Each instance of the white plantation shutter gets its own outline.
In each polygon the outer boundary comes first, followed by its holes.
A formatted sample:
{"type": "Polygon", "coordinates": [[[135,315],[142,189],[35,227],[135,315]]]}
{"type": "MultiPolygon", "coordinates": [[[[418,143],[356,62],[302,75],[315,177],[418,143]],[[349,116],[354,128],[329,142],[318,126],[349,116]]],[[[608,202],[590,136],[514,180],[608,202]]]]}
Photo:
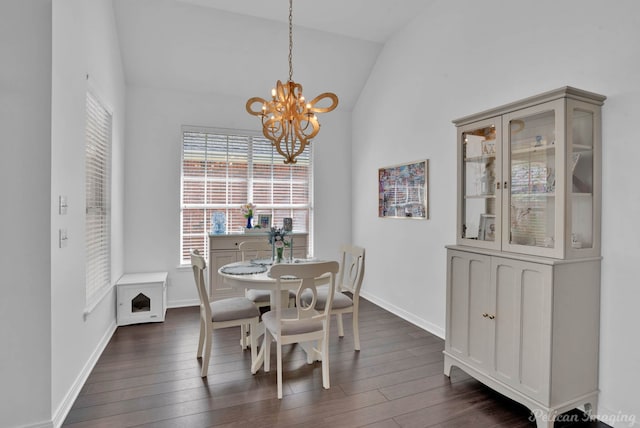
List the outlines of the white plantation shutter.
{"type": "Polygon", "coordinates": [[[86,200],[86,223],[85,227],[86,243],[85,279],[86,283],[86,312],[90,312],[109,289],[111,285],[111,257],[110,234],[111,230],[110,211],[111,148],[112,130],[112,116],[96,97],[88,91],[86,101],[86,135],[85,158],[86,200]]]}
{"type": "Polygon", "coordinates": [[[225,212],[227,233],[240,231],[246,224],[246,220],[240,212],[239,206],[250,201],[257,206],[254,225],[259,214],[272,214],[273,224],[281,228],[284,217],[293,217],[294,232],[309,232],[311,212],[311,165],[310,148],[299,156],[294,166],[285,165],[282,158],[267,139],[251,132],[188,127],[183,127],[182,181],[181,190],[181,219],[180,264],[188,264],[190,249],[198,249],[204,254],[208,254],[208,234],[211,228],[211,217],[214,211],[225,212]]]}

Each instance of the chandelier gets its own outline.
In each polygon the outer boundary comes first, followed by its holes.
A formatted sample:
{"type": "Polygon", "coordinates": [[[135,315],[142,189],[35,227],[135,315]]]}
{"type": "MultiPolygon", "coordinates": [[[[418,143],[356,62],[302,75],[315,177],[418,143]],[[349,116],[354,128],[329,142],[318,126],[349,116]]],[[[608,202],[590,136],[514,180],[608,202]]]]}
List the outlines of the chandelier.
{"type": "Polygon", "coordinates": [[[302,93],[302,85],[294,82],[292,77],[293,73],[292,57],[293,43],[292,20],[292,4],[293,0],[289,0],[289,54],[288,58],[289,72],[289,80],[284,84],[278,79],[276,87],[271,90],[271,100],[268,101],[259,97],[250,98],[246,104],[246,109],[249,114],[261,117],[263,135],[272,142],[278,152],[285,158],[284,164],[296,164],[296,156],[300,155],[318,133],[320,128],[316,113],[330,112],[338,106],[338,98],[335,94],[328,92],[323,93],[307,103],[302,93]],[[326,99],[332,100],[328,107],[319,107],[315,105],[326,99]],[[258,110],[253,109],[254,104],[258,104],[258,110]]]}

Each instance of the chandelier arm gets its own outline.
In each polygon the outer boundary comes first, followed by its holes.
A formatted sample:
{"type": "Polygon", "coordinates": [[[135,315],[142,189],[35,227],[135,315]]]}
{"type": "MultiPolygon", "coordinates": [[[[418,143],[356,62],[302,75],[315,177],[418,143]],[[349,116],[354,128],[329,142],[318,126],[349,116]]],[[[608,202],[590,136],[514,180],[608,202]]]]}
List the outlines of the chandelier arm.
{"type": "Polygon", "coordinates": [[[337,107],[338,103],[338,98],[334,93],[326,92],[319,95],[312,100],[309,104],[310,106],[309,111],[312,111],[316,113],[322,113],[329,112],[333,110],[337,107]],[[330,106],[326,107],[315,107],[315,104],[327,98],[331,99],[332,102],[330,106]]]}
{"type": "Polygon", "coordinates": [[[249,114],[256,116],[263,116],[264,114],[262,107],[268,104],[268,102],[262,98],[258,97],[253,97],[248,100],[246,104],[246,109],[249,114]],[[260,105],[260,109],[258,110],[253,110],[252,108],[255,103],[259,103],[260,105]]]}
{"type": "Polygon", "coordinates": [[[296,126],[295,132],[299,145],[298,149],[294,151],[293,155],[292,153],[292,158],[294,158],[301,154],[310,142],[300,131],[298,127],[296,126]]]}
{"type": "Polygon", "coordinates": [[[299,125],[296,129],[296,134],[300,140],[304,140],[304,144],[305,146],[310,144],[312,139],[319,133],[320,126],[317,120],[313,121],[312,119],[303,130],[299,125]],[[304,132],[311,124],[311,132],[308,133],[304,132]]]}
{"type": "Polygon", "coordinates": [[[263,135],[277,145],[281,142],[284,137],[285,137],[286,131],[283,125],[282,120],[278,120],[274,118],[270,118],[263,122],[263,135]]]}
{"type": "Polygon", "coordinates": [[[277,151],[285,158],[284,163],[287,164],[291,164],[296,163],[295,156],[298,156],[294,151],[295,140],[293,137],[293,131],[291,128],[291,124],[287,121],[283,121],[283,126],[287,129],[283,132],[282,137],[284,137],[284,145],[280,139],[279,143],[274,145],[277,151]]]}

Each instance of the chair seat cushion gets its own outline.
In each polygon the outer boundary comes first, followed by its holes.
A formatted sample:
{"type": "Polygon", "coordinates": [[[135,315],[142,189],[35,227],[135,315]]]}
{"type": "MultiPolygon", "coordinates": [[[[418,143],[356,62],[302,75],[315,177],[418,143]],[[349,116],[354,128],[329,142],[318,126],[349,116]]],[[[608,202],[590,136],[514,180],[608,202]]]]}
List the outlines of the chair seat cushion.
{"type": "Polygon", "coordinates": [[[270,302],[270,291],[266,290],[265,290],[248,289],[246,295],[247,298],[253,302],[258,303],[270,302]]]}
{"type": "MultiPolygon", "coordinates": [[[[339,292],[335,292],[333,302],[332,309],[344,309],[353,306],[353,300],[345,294],[339,292]]],[[[324,310],[328,295],[328,291],[329,291],[327,287],[317,287],[317,300],[316,304],[315,309],[320,311],[324,310]]],[[[301,297],[303,303],[310,304],[312,300],[312,294],[310,290],[305,290],[301,297]]]]}
{"type": "Polygon", "coordinates": [[[229,298],[216,301],[210,303],[212,314],[212,322],[220,322],[258,317],[259,318],[260,312],[253,302],[245,297],[236,297],[234,298],[229,298]]]}
{"type": "MultiPolygon", "coordinates": [[[[281,334],[285,336],[321,331],[323,330],[323,322],[320,320],[305,319],[292,323],[286,323],[282,324],[281,334]]],[[[274,332],[278,331],[278,323],[276,311],[269,311],[262,315],[262,320],[266,329],[274,332]]],[[[288,308],[282,310],[281,317],[283,319],[297,319],[297,308],[288,308]]]]}
{"type": "MultiPolygon", "coordinates": [[[[253,302],[258,303],[270,303],[270,291],[266,290],[248,289],[246,295],[247,298],[253,302]]],[[[290,290],[289,293],[289,298],[295,299],[296,295],[295,292],[290,290]]]]}

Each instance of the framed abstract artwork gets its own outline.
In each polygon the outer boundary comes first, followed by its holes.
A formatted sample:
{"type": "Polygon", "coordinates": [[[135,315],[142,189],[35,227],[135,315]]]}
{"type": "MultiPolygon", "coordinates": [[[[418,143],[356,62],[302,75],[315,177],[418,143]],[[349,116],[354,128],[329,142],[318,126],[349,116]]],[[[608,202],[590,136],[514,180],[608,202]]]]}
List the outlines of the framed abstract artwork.
{"type": "Polygon", "coordinates": [[[422,219],[428,219],[428,159],[414,162],[401,164],[388,167],[378,168],[378,192],[379,196],[378,217],[389,218],[422,219]]]}

